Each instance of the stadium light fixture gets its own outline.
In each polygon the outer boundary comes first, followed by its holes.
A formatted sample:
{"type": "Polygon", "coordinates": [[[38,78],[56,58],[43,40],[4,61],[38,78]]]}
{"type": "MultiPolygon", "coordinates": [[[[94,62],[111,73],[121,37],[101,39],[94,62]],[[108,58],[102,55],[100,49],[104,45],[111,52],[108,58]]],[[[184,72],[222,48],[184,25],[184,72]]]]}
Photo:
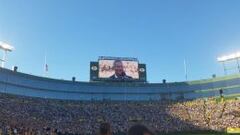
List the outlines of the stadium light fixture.
{"type": "Polygon", "coordinates": [[[225,62],[230,61],[236,60],[237,66],[239,72],[240,74],[240,65],[239,61],[240,57],[240,52],[238,52],[231,54],[222,56],[217,58],[217,61],[222,63],[223,65],[224,71],[226,76],[227,72],[227,69],[225,65],[225,62]]]}
{"type": "Polygon", "coordinates": [[[1,48],[4,52],[3,57],[0,61],[1,61],[1,67],[3,68],[6,61],[7,52],[10,52],[14,50],[14,47],[4,42],[0,42],[0,50],[1,48]]]}
{"type": "Polygon", "coordinates": [[[0,48],[5,51],[9,51],[10,52],[14,50],[14,47],[4,42],[0,42],[0,48]]]}
{"type": "Polygon", "coordinates": [[[239,59],[240,57],[240,52],[236,52],[238,53],[234,53],[232,54],[219,57],[216,59],[220,62],[223,62],[232,60],[239,59]]]}

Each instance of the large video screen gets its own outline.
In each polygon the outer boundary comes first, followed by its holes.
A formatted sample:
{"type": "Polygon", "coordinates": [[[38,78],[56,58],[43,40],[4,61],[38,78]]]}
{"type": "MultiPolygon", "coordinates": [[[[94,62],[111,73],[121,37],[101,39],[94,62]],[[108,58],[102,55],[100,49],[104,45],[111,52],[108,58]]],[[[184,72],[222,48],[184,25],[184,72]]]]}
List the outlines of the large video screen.
{"type": "Polygon", "coordinates": [[[138,79],[139,79],[138,65],[138,61],[123,60],[119,59],[110,59],[108,60],[99,60],[99,78],[109,79],[113,80],[117,79],[115,80],[138,79]]]}

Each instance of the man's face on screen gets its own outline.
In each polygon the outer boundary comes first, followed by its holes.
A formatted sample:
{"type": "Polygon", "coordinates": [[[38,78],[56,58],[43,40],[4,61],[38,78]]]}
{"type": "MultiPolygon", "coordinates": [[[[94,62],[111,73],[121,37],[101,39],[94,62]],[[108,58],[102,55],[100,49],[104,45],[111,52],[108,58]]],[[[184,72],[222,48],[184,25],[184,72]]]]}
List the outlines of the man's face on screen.
{"type": "Polygon", "coordinates": [[[124,71],[123,69],[123,65],[122,62],[118,61],[120,62],[116,62],[115,65],[114,70],[115,68],[115,74],[118,75],[122,75],[124,71]]]}

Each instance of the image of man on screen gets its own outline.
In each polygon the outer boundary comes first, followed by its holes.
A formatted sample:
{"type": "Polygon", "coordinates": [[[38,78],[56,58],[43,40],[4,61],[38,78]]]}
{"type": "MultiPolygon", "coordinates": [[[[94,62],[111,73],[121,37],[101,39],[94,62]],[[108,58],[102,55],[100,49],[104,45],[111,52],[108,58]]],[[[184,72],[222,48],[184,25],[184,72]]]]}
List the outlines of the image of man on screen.
{"type": "Polygon", "coordinates": [[[127,80],[132,79],[132,77],[127,75],[126,74],[124,70],[123,64],[121,60],[115,60],[113,64],[113,68],[115,72],[111,77],[110,75],[110,79],[117,80],[127,80]]]}

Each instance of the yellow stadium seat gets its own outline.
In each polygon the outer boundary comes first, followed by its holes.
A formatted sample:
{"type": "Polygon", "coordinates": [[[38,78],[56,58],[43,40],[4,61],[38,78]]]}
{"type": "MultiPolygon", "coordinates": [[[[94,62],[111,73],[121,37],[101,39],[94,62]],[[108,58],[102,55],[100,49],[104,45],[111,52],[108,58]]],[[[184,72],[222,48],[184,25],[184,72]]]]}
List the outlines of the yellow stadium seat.
{"type": "Polygon", "coordinates": [[[240,134],[240,128],[229,128],[231,127],[227,128],[227,133],[232,134],[240,134]]]}

